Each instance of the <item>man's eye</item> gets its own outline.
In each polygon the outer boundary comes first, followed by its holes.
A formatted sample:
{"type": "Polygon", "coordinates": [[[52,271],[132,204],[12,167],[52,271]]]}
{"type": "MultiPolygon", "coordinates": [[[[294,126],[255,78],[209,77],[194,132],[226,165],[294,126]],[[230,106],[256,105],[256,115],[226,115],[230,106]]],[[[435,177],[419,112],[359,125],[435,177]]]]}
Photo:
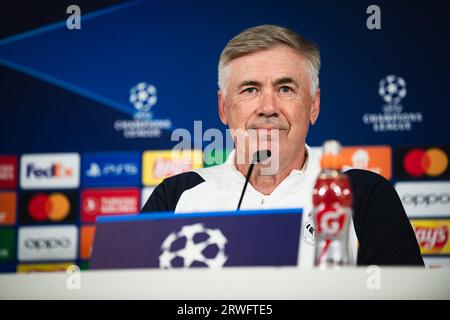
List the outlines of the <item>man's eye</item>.
{"type": "Polygon", "coordinates": [[[256,93],[256,90],[258,90],[254,87],[250,87],[245,89],[241,92],[244,93],[251,94],[256,93]]]}
{"type": "Polygon", "coordinates": [[[281,87],[280,88],[280,92],[285,93],[289,93],[293,91],[292,88],[291,88],[287,86],[283,86],[281,87]]]}

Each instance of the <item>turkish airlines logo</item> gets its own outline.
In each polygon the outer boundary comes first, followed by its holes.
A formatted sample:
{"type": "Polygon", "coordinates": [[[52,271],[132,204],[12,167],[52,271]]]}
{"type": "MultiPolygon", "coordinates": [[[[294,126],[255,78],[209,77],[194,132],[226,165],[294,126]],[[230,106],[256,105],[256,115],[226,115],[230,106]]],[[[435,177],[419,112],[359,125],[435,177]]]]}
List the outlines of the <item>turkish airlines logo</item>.
{"type": "Polygon", "coordinates": [[[84,222],[95,222],[96,217],[100,215],[134,214],[140,211],[140,204],[139,200],[140,190],[137,188],[124,188],[122,189],[86,189],[82,191],[81,199],[82,203],[82,213],[81,220],[84,222]]]}
{"type": "Polygon", "coordinates": [[[19,228],[18,243],[18,256],[20,261],[41,261],[45,260],[49,261],[62,260],[72,260],[76,258],[78,234],[76,226],[50,226],[48,227],[23,227],[19,228]]]}
{"type": "Polygon", "coordinates": [[[77,188],[79,185],[79,173],[80,159],[78,153],[69,153],[65,154],[45,154],[23,155],[21,159],[21,176],[20,174],[21,187],[25,189],[62,188],[77,188]]]}

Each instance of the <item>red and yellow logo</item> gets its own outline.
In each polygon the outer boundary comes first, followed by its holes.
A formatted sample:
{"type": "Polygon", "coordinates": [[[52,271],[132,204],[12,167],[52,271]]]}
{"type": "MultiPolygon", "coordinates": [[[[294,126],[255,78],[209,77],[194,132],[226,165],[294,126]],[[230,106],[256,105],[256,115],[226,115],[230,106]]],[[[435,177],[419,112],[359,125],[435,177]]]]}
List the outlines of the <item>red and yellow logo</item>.
{"type": "Polygon", "coordinates": [[[392,176],[392,171],[391,158],[392,152],[390,146],[359,146],[357,147],[344,147],[342,150],[342,154],[344,165],[344,167],[361,169],[368,170],[372,171],[381,175],[387,179],[390,180],[392,176]]]}
{"type": "Polygon", "coordinates": [[[17,272],[20,273],[39,273],[46,272],[44,273],[53,272],[66,272],[67,268],[72,265],[74,264],[72,263],[58,263],[54,264],[19,264],[17,267],[17,272]]]}
{"type": "Polygon", "coordinates": [[[0,225],[14,225],[16,222],[16,193],[14,192],[0,192],[0,225]]]}
{"type": "Polygon", "coordinates": [[[415,177],[421,177],[425,175],[431,177],[435,177],[439,176],[445,172],[448,166],[448,156],[445,151],[439,148],[430,148],[426,150],[419,148],[414,148],[409,151],[405,156],[403,160],[403,165],[405,170],[410,176],[415,177]]]}
{"type": "Polygon", "coordinates": [[[450,243],[449,238],[450,220],[418,220],[411,220],[411,223],[414,229],[416,236],[418,242],[421,250],[421,253],[425,255],[430,254],[450,254],[450,243]]]}
{"type": "Polygon", "coordinates": [[[167,150],[165,151],[147,151],[143,153],[142,170],[142,184],[148,186],[153,185],[157,185],[166,178],[181,173],[194,169],[203,167],[202,150],[182,151],[175,151],[167,150]]]}
{"type": "Polygon", "coordinates": [[[55,222],[64,220],[68,215],[70,211],[70,203],[68,199],[64,194],[60,193],[54,193],[47,195],[48,194],[39,193],[34,196],[30,201],[28,205],[28,210],[29,214],[34,221],[43,221],[50,220],[55,222]]]}

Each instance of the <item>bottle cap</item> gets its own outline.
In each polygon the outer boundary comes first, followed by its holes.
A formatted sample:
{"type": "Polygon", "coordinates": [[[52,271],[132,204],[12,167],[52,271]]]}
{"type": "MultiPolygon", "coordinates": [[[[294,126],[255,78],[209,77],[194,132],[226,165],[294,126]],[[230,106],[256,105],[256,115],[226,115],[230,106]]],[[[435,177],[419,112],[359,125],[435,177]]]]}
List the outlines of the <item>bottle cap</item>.
{"type": "Polygon", "coordinates": [[[341,146],[339,142],[335,140],[328,140],[324,142],[323,147],[323,154],[321,160],[321,167],[324,169],[338,169],[338,170],[342,169],[343,165],[342,157],[341,152],[341,146]]]}

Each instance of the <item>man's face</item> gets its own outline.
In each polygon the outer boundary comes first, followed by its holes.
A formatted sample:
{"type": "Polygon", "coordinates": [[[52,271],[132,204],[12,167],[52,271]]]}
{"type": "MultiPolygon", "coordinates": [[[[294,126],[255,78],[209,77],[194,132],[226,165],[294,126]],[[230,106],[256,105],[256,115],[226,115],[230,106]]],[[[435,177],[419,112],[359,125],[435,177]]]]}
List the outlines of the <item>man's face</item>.
{"type": "MultiPolygon", "coordinates": [[[[272,150],[272,154],[280,152],[280,166],[285,166],[294,161],[303,150],[310,120],[313,124],[319,115],[320,95],[319,90],[312,98],[310,92],[310,80],[306,60],[299,54],[289,47],[285,46],[279,46],[272,49],[258,52],[235,59],[228,64],[229,71],[225,96],[219,89],[219,114],[221,121],[234,131],[238,129],[243,130],[256,129],[258,133],[258,150],[263,140],[268,140],[268,148],[272,150]],[[270,144],[270,136],[279,133],[279,150],[275,143],[270,144]]],[[[236,149],[249,153],[238,138],[236,149]]]]}

